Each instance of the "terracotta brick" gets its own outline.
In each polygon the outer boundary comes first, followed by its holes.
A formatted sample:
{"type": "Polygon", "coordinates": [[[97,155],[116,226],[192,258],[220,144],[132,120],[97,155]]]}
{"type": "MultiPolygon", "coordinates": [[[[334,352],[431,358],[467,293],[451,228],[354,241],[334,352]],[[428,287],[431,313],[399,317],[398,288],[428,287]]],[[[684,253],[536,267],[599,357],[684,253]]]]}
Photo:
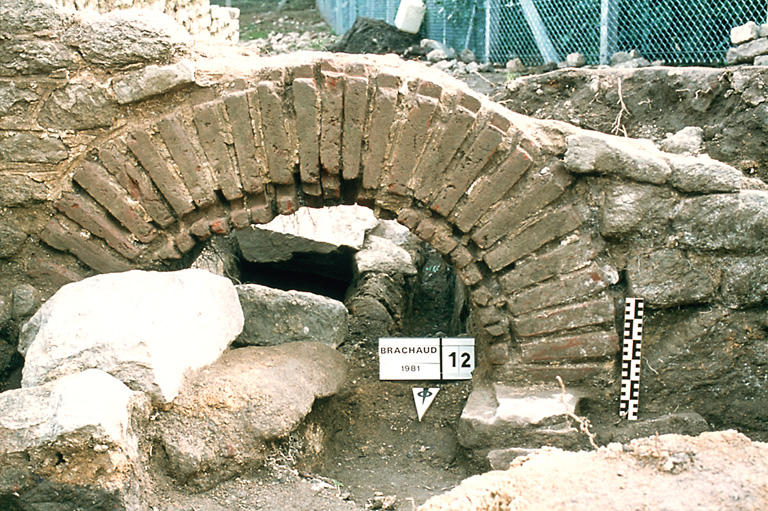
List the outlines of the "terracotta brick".
{"type": "Polygon", "coordinates": [[[388,191],[401,195],[408,195],[408,185],[414,165],[419,159],[429,135],[429,128],[432,123],[432,119],[439,101],[433,97],[417,95],[414,104],[407,113],[406,119],[399,128],[394,140],[390,159],[390,163],[385,180],[388,191]]]}
{"type": "Polygon", "coordinates": [[[262,224],[267,223],[273,219],[275,215],[275,213],[272,207],[271,200],[264,192],[260,194],[246,197],[246,207],[249,212],[250,218],[250,222],[253,224],[262,224]]]}
{"type": "Polygon", "coordinates": [[[147,172],[154,183],[171,206],[178,215],[185,215],[195,209],[192,198],[180,178],[173,173],[162,156],[158,152],[149,136],[144,131],[132,131],[127,140],[127,145],[147,172]]]}
{"type": "Polygon", "coordinates": [[[293,174],[295,155],[291,145],[291,139],[283,110],[283,99],[279,91],[278,85],[272,82],[263,81],[258,84],[258,96],[261,115],[261,128],[264,138],[264,144],[267,158],[269,177],[274,184],[290,184],[294,182],[293,174]]]}
{"type": "Polygon", "coordinates": [[[242,203],[236,202],[232,202],[230,205],[230,210],[229,219],[234,229],[242,229],[248,227],[250,224],[250,218],[247,210],[242,203]]]}
{"type": "Polygon", "coordinates": [[[296,125],[299,144],[298,148],[301,180],[305,183],[319,183],[320,170],[319,165],[319,136],[320,130],[318,122],[320,113],[318,92],[314,79],[302,79],[294,79],[292,88],[294,99],[294,107],[296,114],[296,125]]]}
{"type": "Polygon", "coordinates": [[[196,241],[192,237],[188,231],[182,229],[176,236],[174,241],[177,248],[181,253],[185,253],[191,250],[196,245],[196,241]]]}
{"type": "Polygon", "coordinates": [[[496,298],[498,294],[493,292],[487,287],[484,285],[478,285],[470,291],[470,295],[472,302],[476,305],[483,307],[487,306],[496,298]]]}
{"type": "Polygon", "coordinates": [[[390,131],[394,120],[399,94],[396,88],[387,88],[381,84],[381,74],[377,80],[378,88],[372,99],[372,111],[368,126],[366,138],[366,149],[363,155],[363,189],[377,189],[380,185],[382,170],[390,139],[390,131]]]}
{"type": "Polygon", "coordinates": [[[513,269],[499,277],[499,281],[504,291],[508,293],[512,293],[558,274],[570,272],[587,266],[604,247],[602,242],[594,240],[588,235],[582,235],[578,240],[564,245],[559,245],[546,253],[519,262],[513,269]]]}
{"type": "Polygon", "coordinates": [[[557,278],[540,283],[535,286],[519,292],[510,298],[507,304],[509,311],[516,315],[534,310],[564,303],[593,295],[613,284],[619,279],[615,269],[608,267],[601,267],[593,263],[586,268],[563,275],[557,278]]]}
{"type": "Polygon", "coordinates": [[[523,362],[530,363],[545,363],[563,361],[579,362],[594,359],[613,357],[619,350],[619,339],[616,331],[599,331],[561,337],[537,339],[519,344],[523,362]]]}
{"type": "Polygon", "coordinates": [[[278,212],[281,214],[290,214],[295,213],[299,206],[298,200],[295,187],[291,185],[280,185],[276,187],[276,201],[278,212]]]}
{"type": "Polygon", "coordinates": [[[464,267],[457,269],[457,274],[465,285],[470,286],[476,284],[482,280],[483,276],[477,265],[472,263],[464,267]]]}
{"type": "Polygon", "coordinates": [[[492,271],[497,271],[533,252],[545,244],[574,230],[581,225],[583,221],[579,213],[571,206],[566,206],[548,213],[521,232],[513,237],[503,241],[500,245],[486,253],[483,258],[492,271]]]}
{"type": "Polygon", "coordinates": [[[256,193],[262,190],[264,185],[266,170],[263,162],[259,160],[256,150],[258,139],[260,147],[260,134],[254,133],[254,123],[251,117],[247,91],[226,95],[224,102],[230,123],[238,170],[243,189],[247,193],[256,193]]]}
{"type": "Polygon", "coordinates": [[[151,241],[156,235],[156,231],[146,219],[146,213],[141,206],[131,199],[128,194],[110,175],[105,168],[94,162],[85,161],[73,174],[73,179],[92,197],[108,211],[140,241],[146,243],[151,241]]]}
{"type": "Polygon", "coordinates": [[[194,236],[201,240],[205,240],[209,238],[212,234],[209,226],[210,221],[206,218],[201,218],[192,223],[192,224],[189,228],[189,232],[194,236]]]}
{"type": "Polygon", "coordinates": [[[335,175],[340,173],[341,143],[342,138],[343,114],[344,78],[342,74],[334,72],[322,72],[323,86],[321,93],[321,123],[320,146],[320,164],[328,174],[335,175]]]}
{"type": "Polygon", "coordinates": [[[342,161],[343,167],[342,174],[344,179],[349,180],[357,179],[360,174],[362,145],[368,104],[368,79],[361,77],[355,77],[347,76],[345,85],[343,110],[344,114],[342,145],[342,161]]]}
{"type": "Polygon", "coordinates": [[[490,335],[494,337],[500,337],[508,333],[508,324],[504,323],[495,324],[483,327],[484,330],[490,335]]]}
{"type": "Polygon", "coordinates": [[[436,223],[433,219],[429,218],[423,218],[416,227],[414,231],[417,236],[423,241],[429,242],[435,234],[436,230],[436,223]]]}
{"type": "MultiPolygon", "coordinates": [[[[155,187],[148,175],[119,151],[113,148],[99,150],[99,158],[104,165],[134,200],[138,201],[153,221],[162,227],[166,227],[175,221],[173,214],[155,187]]],[[[141,241],[146,241],[138,235],[136,236],[141,241]]]]}
{"type": "Polygon", "coordinates": [[[451,259],[457,268],[462,268],[472,263],[475,259],[471,252],[467,248],[462,245],[458,245],[450,254],[451,259]]]}
{"type": "Polygon", "coordinates": [[[70,223],[60,216],[50,220],[40,235],[40,239],[48,245],[58,250],[69,252],[90,267],[98,272],[103,273],[126,271],[132,267],[129,262],[112,253],[94,238],[82,236],[76,225],[70,223]]]}
{"type": "Polygon", "coordinates": [[[455,109],[444,114],[447,118],[441,121],[432,134],[409,182],[409,188],[413,190],[414,195],[417,199],[425,201],[436,194],[443,181],[443,169],[447,168],[456,153],[467,137],[476,117],[473,113],[461,107],[456,107],[455,109]]]}
{"type": "Polygon", "coordinates": [[[157,259],[164,260],[173,260],[173,261],[181,259],[182,254],[176,247],[172,238],[165,237],[165,243],[155,250],[155,255],[157,259]]]}
{"type": "Polygon", "coordinates": [[[232,231],[227,217],[213,218],[209,223],[209,227],[210,231],[214,234],[225,235],[232,231]]]}
{"type": "Polygon", "coordinates": [[[582,327],[612,323],[614,319],[614,305],[612,300],[605,295],[594,300],[567,305],[521,315],[513,319],[514,331],[518,337],[526,337],[543,336],[558,332],[563,332],[582,327]]]}
{"type": "Polygon", "coordinates": [[[491,306],[489,307],[480,307],[474,310],[475,319],[479,326],[486,326],[498,323],[506,319],[507,315],[503,309],[498,307],[491,306]]]}
{"type": "Polygon", "coordinates": [[[328,173],[324,171],[321,171],[321,182],[323,197],[331,201],[338,201],[341,197],[341,179],[339,173],[328,173]]]}
{"type": "Polygon", "coordinates": [[[446,255],[453,251],[459,244],[459,241],[454,237],[451,228],[441,223],[436,226],[435,232],[430,241],[431,246],[442,254],[446,255]]]}
{"type": "Polygon", "coordinates": [[[487,248],[510,232],[515,230],[524,220],[536,213],[562,195],[572,181],[571,175],[563,169],[553,169],[546,173],[536,172],[530,173],[524,180],[520,182],[513,193],[513,197],[498,207],[490,216],[486,222],[472,233],[471,238],[482,248],[487,248]]]}
{"type": "Polygon", "coordinates": [[[416,227],[421,220],[421,217],[418,211],[411,209],[402,209],[398,214],[397,220],[398,222],[412,230],[416,228],[416,227]]]}
{"type": "Polygon", "coordinates": [[[609,384],[615,379],[614,362],[598,362],[574,364],[547,365],[541,364],[522,364],[515,362],[509,362],[501,366],[497,367],[492,376],[501,381],[527,383],[556,383],[556,377],[560,376],[566,386],[599,380],[603,384],[609,384]]]}
{"type": "Polygon", "coordinates": [[[140,248],[133,243],[130,233],[124,231],[107,216],[107,212],[94,201],[88,197],[72,193],[66,193],[54,202],[55,207],[62,213],[93,234],[103,239],[109,246],[128,259],[134,259],[139,256],[141,252],[140,248]]]}
{"type": "Polygon", "coordinates": [[[530,168],[532,163],[531,158],[523,149],[517,148],[494,170],[490,173],[479,177],[471,187],[467,193],[466,201],[459,205],[454,215],[455,225],[464,232],[469,232],[483,215],[487,212],[489,208],[505,196],[526,171],[530,168]]]}
{"type": "Polygon", "coordinates": [[[185,129],[180,119],[176,115],[160,119],[157,124],[159,133],[178,168],[181,176],[185,183],[196,205],[200,207],[205,207],[215,202],[211,177],[207,169],[202,164],[192,146],[191,138],[185,129]]]}
{"type": "Polygon", "coordinates": [[[205,153],[219,187],[226,199],[232,200],[243,196],[242,185],[231,157],[227,143],[233,143],[232,136],[227,128],[228,124],[225,120],[224,105],[219,101],[194,106],[194,121],[200,143],[205,153]]]}
{"type": "Polygon", "coordinates": [[[491,126],[485,126],[467,151],[462,160],[453,164],[446,172],[444,182],[437,195],[430,205],[431,209],[444,216],[448,216],[456,204],[486,164],[495,153],[502,140],[502,133],[497,129],[491,126]]]}

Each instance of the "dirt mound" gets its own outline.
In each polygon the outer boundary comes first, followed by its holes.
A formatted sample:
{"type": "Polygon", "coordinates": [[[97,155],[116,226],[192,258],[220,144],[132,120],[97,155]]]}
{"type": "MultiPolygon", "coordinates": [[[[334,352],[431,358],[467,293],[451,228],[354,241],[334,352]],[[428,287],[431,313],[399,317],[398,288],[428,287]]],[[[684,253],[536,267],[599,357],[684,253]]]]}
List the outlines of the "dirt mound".
{"type": "Polygon", "coordinates": [[[563,69],[541,74],[518,77],[507,84],[507,91],[501,103],[511,110],[538,118],[562,120],[583,128],[635,138],[649,138],[657,142],[688,126],[701,127],[703,136],[703,150],[716,160],[723,161],[768,181],[768,161],[765,150],[765,133],[767,128],[768,105],[765,100],[768,71],[765,67],[740,66],[728,68],[696,68],[650,67],[638,69],[563,69]]]}
{"type": "Polygon", "coordinates": [[[377,54],[394,53],[401,54],[410,47],[419,43],[419,36],[401,31],[384,21],[362,17],[358,17],[353,25],[336,44],[330,47],[330,51],[350,53],[370,53],[377,54]]]}

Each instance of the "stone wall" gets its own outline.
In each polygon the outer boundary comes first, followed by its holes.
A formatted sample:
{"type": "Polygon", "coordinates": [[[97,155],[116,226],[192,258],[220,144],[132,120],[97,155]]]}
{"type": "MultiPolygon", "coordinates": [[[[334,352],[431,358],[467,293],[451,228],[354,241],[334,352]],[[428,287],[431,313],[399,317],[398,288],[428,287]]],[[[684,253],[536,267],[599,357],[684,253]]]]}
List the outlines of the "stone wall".
{"type": "Polygon", "coordinates": [[[768,195],[765,184],[709,157],[664,153],[650,142],[586,132],[564,123],[535,120],[506,110],[444,74],[392,57],[315,54],[246,59],[233,52],[191,61],[183,37],[146,18],[119,13],[84,22],[41,1],[28,0],[3,9],[0,23],[10,32],[0,66],[0,201],[2,208],[0,274],[5,290],[31,283],[46,296],[57,286],[89,274],[139,268],[178,269],[197,245],[211,237],[295,211],[298,207],[356,203],[371,207],[379,218],[396,218],[450,261],[470,293],[472,331],[478,342],[477,384],[494,381],[520,386],[552,382],[560,375],[569,387],[584,386],[586,395],[610,406],[618,394],[618,346],[623,297],[645,296],[649,309],[642,394],[648,415],[689,408],[724,426],[764,429],[767,392],[764,302],[768,296],[768,195]],[[728,404],[729,416],[708,406],[715,400],[728,404]]]}
{"type": "Polygon", "coordinates": [[[93,11],[104,13],[119,9],[144,9],[163,13],[172,17],[196,38],[235,42],[239,41],[239,8],[228,8],[210,4],[209,0],[52,0],[58,5],[64,8],[79,11],[93,11]]]}

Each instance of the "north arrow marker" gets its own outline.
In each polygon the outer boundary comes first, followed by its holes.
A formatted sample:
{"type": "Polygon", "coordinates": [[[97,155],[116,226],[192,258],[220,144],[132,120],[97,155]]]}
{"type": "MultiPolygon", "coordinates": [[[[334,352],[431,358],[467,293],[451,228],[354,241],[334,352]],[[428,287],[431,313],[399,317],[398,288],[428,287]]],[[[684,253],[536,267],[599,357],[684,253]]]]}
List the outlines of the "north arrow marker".
{"type": "Polygon", "coordinates": [[[420,421],[421,421],[425,413],[434,400],[436,395],[440,389],[438,388],[429,388],[416,387],[412,388],[418,419],[420,421]]]}

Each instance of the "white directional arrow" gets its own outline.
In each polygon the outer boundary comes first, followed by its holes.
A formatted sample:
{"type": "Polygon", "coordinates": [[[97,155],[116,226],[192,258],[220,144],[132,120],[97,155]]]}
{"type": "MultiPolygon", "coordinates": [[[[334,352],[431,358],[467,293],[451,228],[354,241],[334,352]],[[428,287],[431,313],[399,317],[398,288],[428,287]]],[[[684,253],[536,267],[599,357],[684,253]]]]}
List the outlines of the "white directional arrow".
{"type": "Polygon", "coordinates": [[[419,421],[421,421],[425,413],[435,399],[436,395],[440,389],[436,387],[430,388],[415,387],[412,389],[418,418],[419,421]]]}

